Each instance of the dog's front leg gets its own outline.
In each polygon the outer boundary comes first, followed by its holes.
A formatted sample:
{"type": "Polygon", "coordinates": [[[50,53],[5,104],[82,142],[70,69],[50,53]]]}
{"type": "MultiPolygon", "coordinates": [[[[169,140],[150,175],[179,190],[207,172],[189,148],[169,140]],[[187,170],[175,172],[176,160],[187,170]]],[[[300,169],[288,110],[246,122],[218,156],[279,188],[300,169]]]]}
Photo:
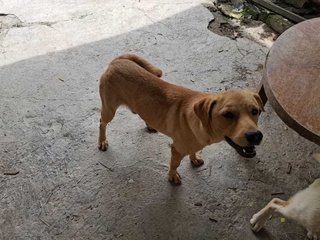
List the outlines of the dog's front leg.
{"type": "Polygon", "coordinates": [[[106,139],[106,126],[107,124],[100,119],[99,132],[98,148],[102,151],[106,151],[108,147],[108,143],[106,139]]]}
{"type": "Polygon", "coordinates": [[[172,144],[171,149],[171,157],[169,170],[168,177],[169,180],[172,184],[179,185],[181,184],[181,178],[178,172],[177,171],[178,166],[179,168],[180,163],[184,156],[177,151],[174,146],[174,144],[172,144]]]}
{"type": "Polygon", "coordinates": [[[198,167],[204,164],[204,161],[201,156],[200,153],[193,153],[195,154],[190,154],[189,157],[193,166],[196,167],[198,167]]]}
{"type": "Polygon", "coordinates": [[[275,213],[282,215],[284,214],[284,210],[288,203],[285,201],[278,198],[273,198],[267,205],[267,206],[262,209],[257,213],[253,215],[252,219],[250,221],[252,228],[253,231],[258,232],[263,226],[268,219],[275,213]]]}

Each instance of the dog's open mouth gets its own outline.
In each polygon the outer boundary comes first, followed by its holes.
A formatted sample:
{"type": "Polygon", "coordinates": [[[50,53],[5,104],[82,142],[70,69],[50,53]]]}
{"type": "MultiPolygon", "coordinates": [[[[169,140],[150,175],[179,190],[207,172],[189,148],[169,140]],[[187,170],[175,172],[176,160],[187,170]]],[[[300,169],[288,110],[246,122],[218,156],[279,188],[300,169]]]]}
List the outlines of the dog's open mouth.
{"type": "Polygon", "coordinates": [[[227,143],[231,146],[242,156],[248,158],[252,158],[256,155],[255,146],[248,146],[244,147],[240,146],[234,142],[228,137],[225,136],[225,139],[227,143]]]}

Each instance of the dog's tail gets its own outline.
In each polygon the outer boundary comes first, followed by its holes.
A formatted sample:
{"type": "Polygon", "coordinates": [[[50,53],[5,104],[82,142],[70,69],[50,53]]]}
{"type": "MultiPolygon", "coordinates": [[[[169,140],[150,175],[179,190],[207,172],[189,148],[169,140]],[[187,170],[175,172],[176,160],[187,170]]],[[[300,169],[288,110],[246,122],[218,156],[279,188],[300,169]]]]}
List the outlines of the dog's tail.
{"type": "Polygon", "coordinates": [[[162,70],[156,67],[150,63],[146,60],[134,54],[125,54],[116,58],[115,60],[120,59],[127,59],[134,62],[151,73],[158,77],[161,77],[162,75],[162,70]]]}

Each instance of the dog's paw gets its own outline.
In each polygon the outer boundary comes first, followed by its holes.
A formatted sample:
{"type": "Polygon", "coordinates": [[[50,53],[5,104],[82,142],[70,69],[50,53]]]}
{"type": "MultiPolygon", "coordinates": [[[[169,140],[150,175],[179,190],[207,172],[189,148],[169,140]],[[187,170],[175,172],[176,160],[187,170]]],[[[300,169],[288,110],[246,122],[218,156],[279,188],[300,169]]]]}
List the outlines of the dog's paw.
{"type": "Polygon", "coordinates": [[[204,164],[204,160],[200,158],[198,159],[191,159],[191,162],[194,167],[198,167],[204,164]]]}
{"type": "Polygon", "coordinates": [[[192,154],[194,155],[190,155],[191,164],[195,167],[198,167],[204,164],[204,160],[202,159],[200,155],[196,154],[192,154]]]}
{"type": "Polygon", "coordinates": [[[319,235],[316,233],[314,233],[310,231],[308,231],[307,235],[308,239],[313,240],[320,240],[320,235],[319,235]]]}
{"type": "Polygon", "coordinates": [[[106,151],[108,147],[108,142],[106,141],[104,141],[98,144],[100,145],[98,146],[99,150],[104,151],[106,151]]]}
{"type": "Polygon", "coordinates": [[[257,232],[259,232],[263,226],[264,222],[260,221],[259,220],[259,216],[256,214],[254,214],[250,221],[252,231],[257,232]]]}
{"type": "Polygon", "coordinates": [[[146,127],[148,132],[151,133],[157,133],[158,131],[157,130],[152,128],[148,126],[146,127]]]}
{"type": "Polygon", "coordinates": [[[177,172],[171,174],[169,173],[168,179],[171,184],[176,185],[180,185],[181,183],[181,177],[179,173],[177,172]]]}

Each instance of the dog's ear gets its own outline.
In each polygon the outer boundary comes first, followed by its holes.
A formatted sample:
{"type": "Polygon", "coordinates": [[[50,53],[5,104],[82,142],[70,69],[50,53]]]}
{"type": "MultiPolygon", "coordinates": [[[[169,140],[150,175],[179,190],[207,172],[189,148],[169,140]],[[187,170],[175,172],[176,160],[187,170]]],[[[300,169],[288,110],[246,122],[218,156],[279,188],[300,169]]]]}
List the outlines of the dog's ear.
{"type": "Polygon", "coordinates": [[[211,127],[210,123],[212,118],[212,112],[217,101],[214,97],[210,98],[206,97],[198,102],[194,105],[194,110],[197,116],[201,121],[203,126],[208,129],[212,128],[211,127]]]}
{"type": "Polygon", "coordinates": [[[253,95],[258,104],[259,104],[261,111],[265,112],[264,105],[259,95],[255,93],[253,95]]]}

